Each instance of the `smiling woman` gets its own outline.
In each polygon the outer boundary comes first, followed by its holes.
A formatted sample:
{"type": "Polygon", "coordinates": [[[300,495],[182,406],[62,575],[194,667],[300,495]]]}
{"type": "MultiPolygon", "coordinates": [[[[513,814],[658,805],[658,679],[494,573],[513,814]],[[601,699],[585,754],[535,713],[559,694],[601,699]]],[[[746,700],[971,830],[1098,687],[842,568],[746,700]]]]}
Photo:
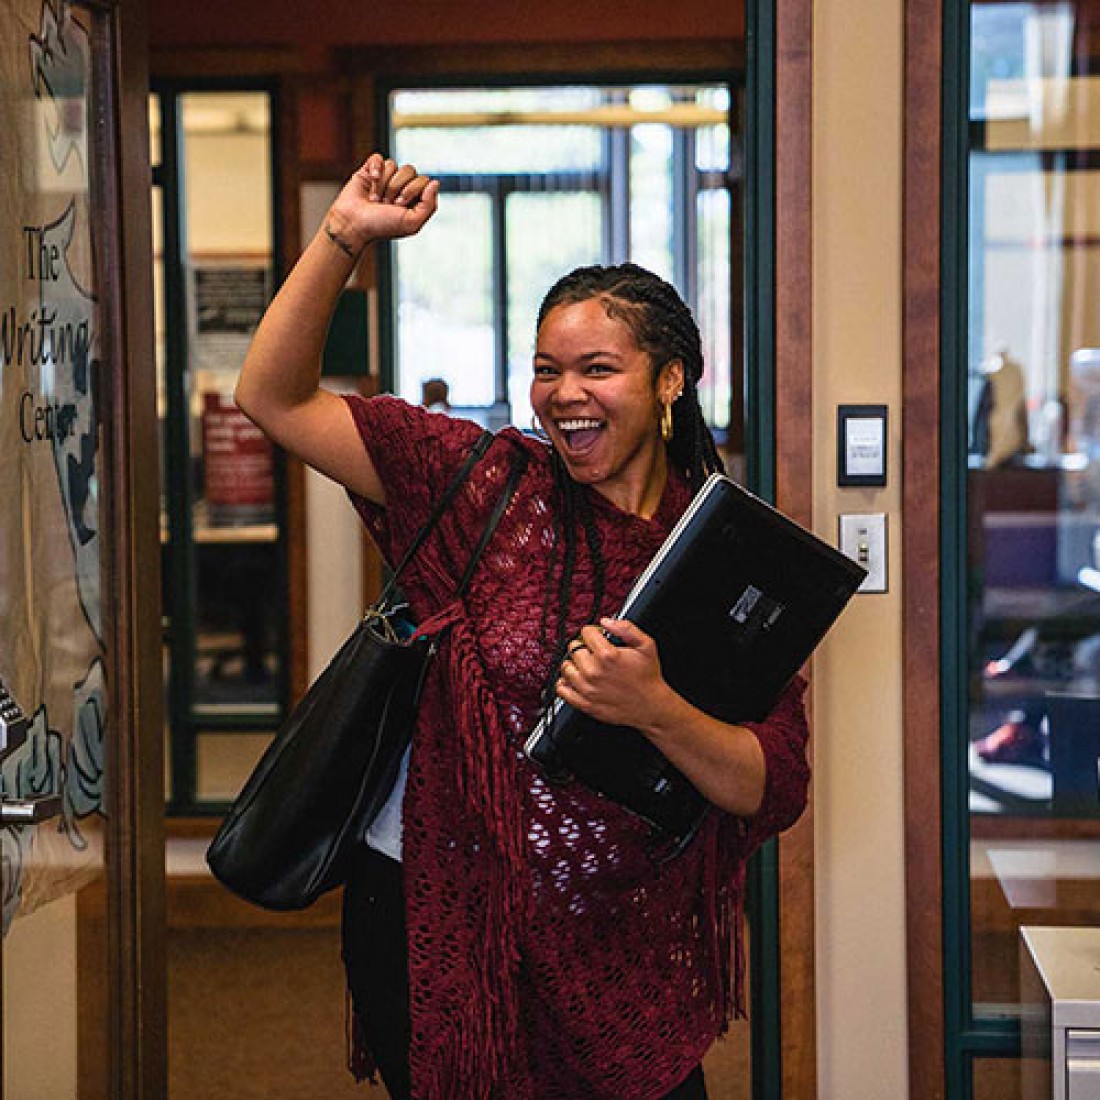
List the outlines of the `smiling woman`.
{"type": "Polygon", "coordinates": [[[532,404],[547,433],[559,432],[560,453],[574,479],[589,484],[603,483],[602,491],[612,500],[625,492],[626,510],[646,515],[655,487],[663,484],[666,452],[693,486],[723,465],[699,401],[699,387],[704,367],[702,338],[691,312],[674,287],[651,272],[630,263],[611,267],[593,266],[579,268],[559,280],[546,295],[538,313],[532,404]],[[650,468],[649,493],[638,489],[648,457],[650,468]],[[595,421],[585,432],[569,426],[586,417],[595,421]],[[609,429],[602,448],[600,430],[609,429]]]}
{"type": "MultiPolygon", "coordinates": [[[[699,1059],[744,1003],[740,931],[746,859],[763,840],[793,823],[805,805],[808,776],[801,680],[791,685],[764,723],[729,724],[687,703],[664,679],[655,642],[639,629],[609,618],[720,461],[697,398],[703,363],[699,330],[672,285],[636,265],[579,268],[554,284],[539,310],[532,400],[551,445],[511,428],[500,430],[401,579],[415,621],[438,638],[438,658],[428,672],[408,760],[347,875],[343,951],[367,1070],[373,1058],[393,1098],[506,1095],[517,1100],[575,1100],[582,1096],[700,1100],[706,1096],[699,1059]],[[634,726],[677,766],[714,806],[697,835],[673,863],[658,861],[642,820],[577,783],[549,786],[519,751],[549,692],[612,725],[634,726]],[[461,601],[452,596],[519,449],[527,465],[461,601]],[[567,645],[580,634],[588,650],[558,676],[567,645]],[[575,965],[599,957],[599,969],[575,965]]],[[[240,407],[276,440],[344,485],[388,562],[399,561],[481,433],[477,424],[388,397],[341,399],[319,387],[320,354],[332,310],[356,259],[371,243],[419,234],[436,213],[439,182],[375,153],[347,184],[258,328],[237,388],[240,407]]]]}
{"type": "Polygon", "coordinates": [[[663,409],[674,401],[682,388],[683,367],[678,358],[656,368],[627,325],[611,314],[609,305],[598,297],[581,302],[557,305],[546,314],[539,328],[531,397],[533,409],[575,481],[592,486],[624,510],[649,518],[656,511],[667,472],[666,454],[659,428],[663,409]]]}

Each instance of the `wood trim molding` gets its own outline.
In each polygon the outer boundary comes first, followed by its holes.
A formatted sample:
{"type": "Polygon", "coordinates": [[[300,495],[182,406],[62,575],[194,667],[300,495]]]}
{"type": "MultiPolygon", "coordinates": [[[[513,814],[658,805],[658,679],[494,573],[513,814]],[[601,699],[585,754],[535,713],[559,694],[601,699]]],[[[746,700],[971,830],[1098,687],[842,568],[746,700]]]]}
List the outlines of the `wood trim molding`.
{"type": "Polygon", "coordinates": [[[308,68],[299,51],[292,47],[228,46],[200,48],[152,48],[148,54],[151,78],[162,80],[179,79],[194,80],[200,78],[263,78],[307,72],[308,68]]]}
{"type": "Polygon", "coordinates": [[[905,6],[903,176],[903,395],[902,428],[903,667],[909,1070],[910,1100],[943,1100],[946,1087],[942,906],[943,902],[941,790],[943,777],[940,730],[940,530],[939,515],[941,215],[942,81],[942,0],[908,0],[905,6]]]}
{"type": "MultiPolygon", "coordinates": [[[[812,366],[812,0],[776,0],[776,97],[775,234],[776,483],[778,504],[786,513],[809,526],[812,520],[813,389],[812,366]]],[[[793,1100],[810,1100],[817,1095],[815,952],[814,819],[812,792],[810,803],[798,824],[779,838],[779,867],[782,1095],[793,1100]]]]}
{"type": "Polygon", "coordinates": [[[154,1100],[167,1094],[167,1014],[164,881],[163,694],[161,639],[159,508],[160,490],[157,433],[149,192],[147,12],[142,0],[119,0],[113,27],[118,167],[112,182],[120,239],[110,261],[118,263],[118,301],[109,322],[120,337],[110,387],[112,572],[110,597],[116,601],[116,628],[113,643],[113,704],[116,716],[108,765],[108,866],[107,933],[110,955],[112,1014],[110,1033],[111,1095],[122,1100],[154,1100]]]}
{"type": "Polygon", "coordinates": [[[435,45],[412,45],[376,47],[349,47],[338,52],[340,67],[349,74],[367,74],[386,80],[404,77],[521,75],[547,77],[597,75],[601,78],[621,73],[624,79],[651,72],[730,73],[743,71],[745,59],[744,44],[736,39],[656,42],[582,42],[537,44],[507,43],[496,45],[450,45],[444,50],[435,45]]]}
{"type": "MultiPolygon", "coordinates": [[[[309,562],[306,533],[305,471],[302,462],[285,454],[287,606],[288,635],[286,645],[288,683],[292,703],[303,696],[309,684],[309,562]]],[[[286,278],[301,253],[301,228],[300,205],[301,181],[298,152],[300,145],[297,86],[293,80],[281,79],[278,84],[278,109],[275,134],[277,159],[274,169],[275,206],[279,238],[277,261],[280,284],[286,278]]]]}

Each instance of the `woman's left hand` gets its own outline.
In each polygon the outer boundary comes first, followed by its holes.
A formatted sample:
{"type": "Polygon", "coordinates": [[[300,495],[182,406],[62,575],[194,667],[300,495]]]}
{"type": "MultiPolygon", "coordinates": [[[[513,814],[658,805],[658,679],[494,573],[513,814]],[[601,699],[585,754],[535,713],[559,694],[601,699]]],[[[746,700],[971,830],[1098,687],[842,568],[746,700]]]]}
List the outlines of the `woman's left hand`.
{"type": "Polygon", "coordinates": [[[689,778],[709,801],[731,813],[750,817],[761,807],[766,784],[766,766],[761,742],[754,731],[707,715],[675,692],[663,677],[656,644],[651,637],[629,621],[601,619],[599,624],[584,627],[577,639],[570,643],[557,684],[557,695],[565,702],[593,718],[609,724],[632,727],[642,732],[667,758],[689,778]]]}
{"type": "Polygon", "coordinates": [[[605,619],[598,624],[584,627],[579,636],[569,644],[556,687],[559,698],[584,713],[605,723],[645,729],[674,694],[663,677],[656,645],[652,638],[630,621],[605,619]]]}

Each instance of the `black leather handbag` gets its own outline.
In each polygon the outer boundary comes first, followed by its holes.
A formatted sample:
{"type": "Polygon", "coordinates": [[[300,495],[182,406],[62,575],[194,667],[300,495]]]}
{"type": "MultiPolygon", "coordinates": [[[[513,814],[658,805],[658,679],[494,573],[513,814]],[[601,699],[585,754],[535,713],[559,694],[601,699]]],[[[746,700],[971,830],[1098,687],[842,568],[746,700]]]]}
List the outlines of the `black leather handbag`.
{"type": "MultiPolygon", "coordinates": [[[[385,590],[279,730],[227,815],[207,851],[207,861],[215,876],[234,893],[259,906],[275,910],[302,909],[345,880],[347,857],[388,798],[413,729],[422,686],[440,636],[413,636],[415,628],[399,595],[398,581],[492,441],[492,433],[483,434],[397,566],[385,590]]],[[[470,559],[454,596],[462,596],[523,472],[527,456],[517,451],[504,489],[470,559]]]]}

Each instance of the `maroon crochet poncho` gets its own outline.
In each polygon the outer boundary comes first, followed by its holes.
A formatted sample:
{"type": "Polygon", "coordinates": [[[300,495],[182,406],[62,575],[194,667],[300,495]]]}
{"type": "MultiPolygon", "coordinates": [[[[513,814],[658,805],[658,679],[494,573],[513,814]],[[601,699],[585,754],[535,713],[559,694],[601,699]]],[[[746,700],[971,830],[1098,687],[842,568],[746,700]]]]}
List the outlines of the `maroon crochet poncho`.
{"type": "MultiPolygon", "coordinates": [[[[521,755],[552,660],[561,535],[556,531],[548,447],[509,428],[499,435],[401,584],[424,631],[450,625],[422,700],[403,811],[412,1027],[411,1072],[417,1100],[645,1100],[663,1096],[683,1079],[742,1006],[741,916],[746,857],[762,840],[795,822],[805,804],[808,775],[801,680],[788,689],[766,722],[754,725],[768,766],[764,804],[751,820],[713,811],[684,855],[660,865],[646,851],[648,825],[577,784],[548,786],[521,755]],[[507,475],[515,445],[530,452],[528,467],[460,607],[449,598],[507,475]]],[[[383,397],[348,403],[387,492],[386,510],[354,497],[356,505],[389,562],[397,560],[481,432],[478,426],[383,397]]],[[[612,615],[689,502],[690,489],[672,474],[655,517],[648,520],[622,512],[596,492],[588,491],[607,565],[602,613],[612,615]]],[[[581,537],[568,633],[589,622],[593,573],[581,537]]]]}

